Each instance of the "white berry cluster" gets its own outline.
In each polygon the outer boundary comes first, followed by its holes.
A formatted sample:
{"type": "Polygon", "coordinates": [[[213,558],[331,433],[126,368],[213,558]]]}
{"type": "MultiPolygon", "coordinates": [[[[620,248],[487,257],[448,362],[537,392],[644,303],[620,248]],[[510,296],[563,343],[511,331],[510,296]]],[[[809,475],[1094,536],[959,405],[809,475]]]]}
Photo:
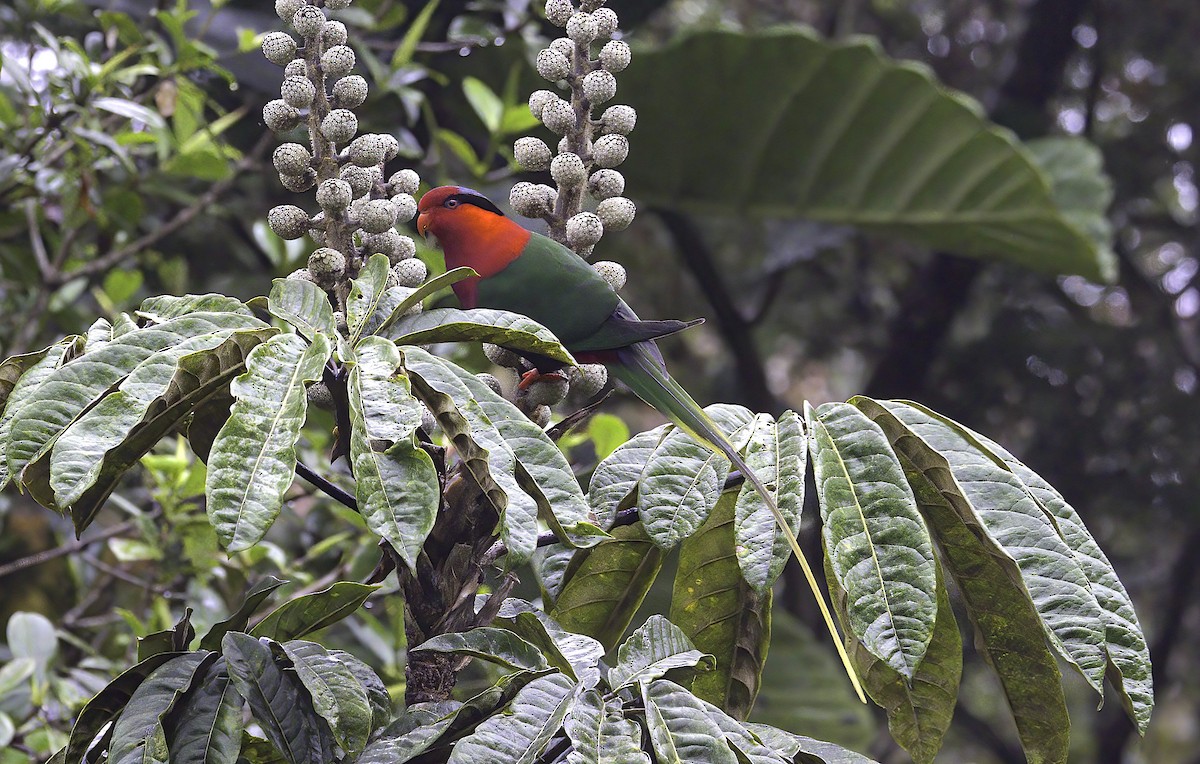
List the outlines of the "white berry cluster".
{"type": "Polygon", "coordinates": [[[293,273],[291,278],[309,280],[334,293],[343,306],[351,278],[355,277],[365,260],[377,252],[387,255],[393,266],[388,285],[416,287],[429,275],[423,263],[414,258],[416,247],[413,239],[398,232],[395,227],[412,221],[417,211],[416,195],[421,180],[414,170],[401,170],[387,177],[384,166],[398,155],[399,141],[387,134],[358,134],[359,123],[353,110],[362,105],[367,97],[367,81],[352,72],[356,64],[355,52],[348,46],[346,25],[328,18],[325,9],[345,9],[351,0],[324,0],[323,5],[304,0],[275,0],[276,12],[302,40],[298,43],[291,33],[273,32],[263,36],[262,49],[267,60],[285,68],[280,97],[263,107],[264,122],[275,132],[287,132],[305,125],[310,143],[285,142],[275,150],[272,161],[284,187],[299,193],[314,188],[320,212],[312,216],[296,205],[280,205],[271,210],[267,219],[272,230],[284,239],[299,239],[308,233],[318,245],[305,268],[293,273]]]}
{"type": "Polygon", "coordinates": [[[488,373],[476,375],[495,392],[513,403],[534,422],[544,428],[551,422],[551,407],[564,401],[569,393],[573,394],[579,402],[594,398],[608,382],[607,368],[600,364],[587,364],[563,370],[555,374],[540,375],[530,384],[521,387],[517,380],[532,368],[530,364],[512,351],[495,345],[483,344],[484,353],[493,364],[506,370],[503,375],[509,378],[508,384],[504,383],[495,375],[488,373]]]}
{"type": "Polygon", "coordinates": [[[627,229],[636,214],[636,205],[624,196],[625,178],[615,169],[626,160],[629,150],[628,135],[636,125],[636,111],[628,105],[608,105],[597,118],[597,110],[617,95],[617,75],[631,63],[629,44],[614,38],[618,29],[618,15],[604,6],[605,0],[581,0],[577,9],[574,0],[546,0],[546,18],[566,33],[537,54],[535,65],[540,75],[557,86],[571,90],[569,100],[552,90],[538,90],[528,99],[532,114],[561,139],[555,152],[538,137],[523,137],[514,144],[514,156],[521,168],[537,172],[549,170],[555,187],[524,182],[514,185],[509,200],[520,215],[547,220],[552,236],[586,258],[605,232],[627,229]],[[596,203],[594,211],[584,211],[585,194],[596,203]]]}

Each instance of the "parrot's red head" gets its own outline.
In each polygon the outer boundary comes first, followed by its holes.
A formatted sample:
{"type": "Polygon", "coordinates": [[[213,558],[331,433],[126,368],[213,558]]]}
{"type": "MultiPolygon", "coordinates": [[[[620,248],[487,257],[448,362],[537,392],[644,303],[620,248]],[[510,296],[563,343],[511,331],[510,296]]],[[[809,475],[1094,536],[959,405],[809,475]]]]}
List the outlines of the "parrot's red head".
{"type": "Polygon", "coordinates": [[[488,228],[494,226],[497,218],[504,219],[504,213],[482,194],[469,188],[457,186],[442,186],[431,190],[422,197],[418,205],[417,231],[424,237],[431,232],[441,240],[445,233],[461,228],[469,229],[488,228]]]}

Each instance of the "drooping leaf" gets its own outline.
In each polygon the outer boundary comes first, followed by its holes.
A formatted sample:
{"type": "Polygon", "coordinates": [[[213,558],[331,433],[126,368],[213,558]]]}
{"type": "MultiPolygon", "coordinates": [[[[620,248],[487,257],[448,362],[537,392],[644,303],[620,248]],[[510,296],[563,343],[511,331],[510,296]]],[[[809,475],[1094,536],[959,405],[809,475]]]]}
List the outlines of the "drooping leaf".
{"type": "Polygon", "coordinates": [[[790,764],[798,750],[798,746],[781,746],[776,749],[760,738],[758,734],[711,703],[700,701],[701,706],[720,730],[726,741],[738,754],[739,761],[745,759],[751,764],[790,764]]]}
{"type": "Polygon", "coordinates": [[[659,761],[683,764],[736,764],[737,759],[717,725],[710,717],[699,698],[678,684],[661,678],[641,685],[641,694],[644,702],[648,729],[659,761]]]}
{"type": "Polygon", "coordinates": [[[309,692],[315,712],[327,722],[337,744],[352,757],[364,749],[372,728],[372,710],[367,692],[349,668],[317,643],[296,640],[282,643],[283,651],[291,661],[296,675],[309,692]]]}
{"type": "Polygon", "coordinates": [[[337,331],[332,306],[325,291],[310,281],[295,279],[275,279],[268,300],[268,309],[272,315],[285,321],[296,329],[303,336],[311,342],[318,333],[331,337],[337,336],[337,331]]]}
{"type": "Polygon", "coordinates": [[[336,623],[356,611],[374,591],[378,589],[378,585],[368,585],[345,581],[335,583],[326,589],[298,597],[278,607],[256,624],[249,632],[254,637],[267,637],[279,642],[296,639],[336,623]]]}
{"type": "Polygon", "coordinates": [[[333,759],[332,744],[328,731],[322,725],[307,691],[295,673],[284,671],[275,661],[267,639],[256,639],[244,633],[228,632],[222,642],[229,675],[237,691],[246,701],[268,739],[290,764],[323,764],[333,759]]]}
{"type": "Polygon", "coordinates": [[[567,764],[650,764],[650,757],[641,750],[641,731],[638,723],[625,718],[620,700],[607,701],[595,690],[588,690],[578,696],[563,725],[574,749],[567,756],[567,764]]]}
{"type": "Polygon", "coordinates": [[[310,345],[296,335],[278,335],[253,350],[247,360],[247,372],[233,381],[231,391],[236,399],[230,417],[219,433],[209,456],[206,491],[208,515],[222,542],[230,553],[250,548],[262,538],[279,513],[284,493],[294,480],[295,445],[307,411],[306,383],[319,380],[331,349],[329,340],[322,334],[310,345]]]}
{"type": "Polygon", "coordinates": [[[27,401],[65,360],[82,347],[82,340],[75,336],[56,344],[38,353],[5,360],[5,367],[4,398],[3,407],[0,411],[0,490],[6,485],[12,474],[9,470],[7,452],[11,435],[12,423],[27,401]]]}
{"type": "Polygon", "coordinates": [[[100,730],[121,712],[137,689],[153,671],[169,661],[187,655],[183,653],[160,653],[140,662],[116,677],[107,686],[88,701],[78,715],[71,731],[65,755],[67,761],[74,762],[79,761],[100,730]]]}
{"type": "Polygon", "coordinates": [[[589,486],[588,499],[600,527],[605,528],[611,527],[619,509],[623,508],[636,489],[647,461],[666,435],[670,425],[663,425],[634,436],[615,450],[597,466],[592,475],[589,486]]]}
{"type": "Polygon", "coordinates": [[[550,665],[577,681],[583,688],[591,688],[597,685],[600,679],[599,664],[605,653],[603,646],[593,638],[565,630],[542,611],[520,600],[510,599],[502,606],[500,622],[540,650],[550,665]]]}
{"type": "Polygon", "coordinates": [[[387,256],[378,253],[371,256],[361,270],[357,279],[352,280],[352,288],[346,302],[346,318],[349,329],[349,343],[352,347],[363,335],[367,323],[376,313],[386,290],[386,284],[389,271],[389,260],[387,256]]]}
{"type": "Polygon", "coordinates": [[[166,730],[169,743],[169,761],[173,764],[235,764],[240,749],[243,726],[242,710],[244,701],[232,685],[224,659],[220,658],[206,667],[202,674],[197,674],[191,690],[169,717],[166,730]]]}
{"type": "Polygon", "coordinates": [[[853,606],[847,609],[847,624],[857,641],[907,679],[912,678],[932,636],[937,611],[936,572],[932,542],[901,467],[882,429],[850,404],[829,403],[814,410],[807,405],[805,412],[812,444],[815,479],[822,514],[824,547],[837,585],[844,590],[853,606]]]}
{"type": "Polygon", "coordinates": [[[500,310],[482,309],[462,310],[450,308],[439,308],[399,319],[382,335],[402,345],[415,345],[442,342],[484,342],[499,345],[514,350],[538,354],[574,366],[574,359],[549,330],[525,316],[500,310]]]}
{"type": "MultiPolygon", "coordinates": [[[[798,533],[804,501],[804,488],[807,465],[807,441],[799,415],[789,410],[777,420],[762,414],[756,415],[753,432],[743,454],[747,464],[764,482],[790,526],[794,535],[798,533]]],[[[781,532],[774,516],[752,484],[746,481],[740,490],[735,508],[735,531],[738,561],[747,582],[759,593],[763,593],[774,584],[792,553],[789,543],[781,532]]]]}
{"type": "Polygon", "coordinates": [[[670,670],[700,666],[700,671],[711,670],[715,665],[715,658],[696,649],[683,631],[662,616],[655,614],[629,636],[619,649],[616,664],[609,672],[609,686],[615,690],[660,678],[670,670]]]}
{"type": "Polygon", "coordinates": [[[366,337],[355,348],[355,362],[349,374],[348,387],[351,425],[350,442],[359,510],[370,529],[391,543],[412,570],[416,570],[416,559],[433,525],[440,502],[440,487],[435,466],[428,453],[416,445],[414,435],[421,423],[422,406],[412,394],[407,376],[399,371],[401,356],[394,344],[377,337],[366,337]],[[390,445],[377,450],[377,441],[391,441],[390,445]]]}
{"type": "Polygon", "coordinates": [[[762,741],[773,749],[784,753],[789,761],[793,760],[799,764],[878,764],[874,760],[838,745],[789,732],[763,724],[750,723],[745,725],[746,729],[757,735],[762,741]]]}
{"type": "Polygon", "coordinates": [[[1082,136],[1058,136],[1039,137],[1024,144],[1050,179],[1051,193],[1055,203],[1066,219],[1092,239],[1102,262],[1112,262],[1115,257],[1111,249],[1113,241],[1113,226],[1107,214],[1113,198],[1113,182],[1105,173],[1103,155],[1098,146],[1082,136]]]}
{"type": "Polygon", "coordinates": [[[734,718],[743,718],[749,713],[759,689],[771,631],[771,591],[761,596],[742,577],[735,551],[734,510],[737,494],[731,491],[724,494],[705,523],[681,544],[669,617],[693,643],[695,648],[716,657],[716,669],[696,676],[691,683],[691,689],[697,696],[727,710],[734,718]]]}
{"type": "Polygon", "coordinates": [[[615,647],[641,605],[663,565],[665,553],[649,539],[639,521],[632,525],[612,529],[613,539],[593,548],[576,552],[581,561],[555,601],[551,614],[565,629],[588,635],[600,641],[607,651],[615,647]]]}
{"type": "Polygon", "coordinates": [[[392,703],[387,687],[371,667],[358,657],[341,650],[330,650],[329,654],[345,665],[365,690],[371,709],[371,730],[373,731],[386,725],[392,719],[392,703]]]}
{"type": "MultiPolygon", "coordinates": [[[[219,657],[214,653],[203,651],[176,656],[152,671],[135,689],[114,724],[112,738],[109,747],[109,761],[121,762],[138,748],[145,747],[157,748],[166,746],[163,719],[188,690],[199,672],[219,657]]],[[[166,761],[166,751],[148,753],[147,758],[166,761]]]]}
{"type": "Polygon", "coordinates": [[[357,760],[357,764],[404,764],[432,747],[456,719],[458,708],[451,710],[437,710],[424,708],[427,704],[418,704],[407,708],[404,715],[378,738],[372,741],[357,760]]]}
{"type": "MultiPolygon", "coordinates": [[[[208,293],[209,294],[176,296],[168,295],[150,297],[143,301],[136,314],[139,318],[154,323],[162,323],[192,313],[235,313],[252,317],[252,311],[243,303],[237,299],[220,294],[208,293]]],[[[113,336],[120,336],[120,332],[114,329],[113,336]]]]}
{"type": "Polygon", "coordinates": [[[428,651],[468,655],[512,669],[539,671],[551,668],[538,648],[507,629],[491,627],[480,627],[463,632],[438,635],[409,650],[416,651],[428,651]]]}
{"type": "Polygon", "coordinates": [[[502,713],[495,714],[480,724],[473,733],[455,744],[449,760],[450,764],[489,764],[493,762],[504,762],[508,764],[532,764],[561,725],[574,700],[575,682],[564,674],[555,673],[534,680],[519,691],[502,713]]]}
{"type": "Polygon", "coordinates": [[[206,650],[219,650],[224,634],[230,631],[245,631],[250,618],[264,601],[277,589],[288,582],[268,575],[249,588],[242,603],[235,612],[226,619],[216,623],[208,631],[201,640],[200,648],[206,650]]]}
{"type": "Polygon", "coordinates": [[[1077,273],[1098,281],[1114,274],[1114,263],[1060,206],[1047,175],[1009,133],[988,123],[976,103],[939,85],[925,66],[885,59],[877,45],[860,39],[830,42],[804,30],[790,29],[758,33],[708,32],[687,37],[675,45],[637,56],[621,80],[622,93],[639,112],[638,140],[622,170],[644,201],[664,208],[796,216],[902,236],[964,255],[999,258],[1050,273],[1077,273]],[[707,129],[693,132],[685,143],[677,140],[679,114],[707,129]],[[741,137],[733,147],[726,138],[734,133],[741,137]]]}
{"type": "Polygon", "coordinates": [[[9,396],[23,375],[43,360],[56,346],[52,346],[37,351],[7,358],[0,365],[0,415],[4,412],[9,396]]]}

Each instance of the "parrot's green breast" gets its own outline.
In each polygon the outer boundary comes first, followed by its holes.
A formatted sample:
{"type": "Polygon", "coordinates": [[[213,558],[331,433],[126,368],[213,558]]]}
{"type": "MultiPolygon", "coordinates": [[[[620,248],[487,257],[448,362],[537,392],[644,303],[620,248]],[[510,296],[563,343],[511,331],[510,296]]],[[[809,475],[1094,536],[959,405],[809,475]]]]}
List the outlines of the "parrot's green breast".
{"type": "Polygon", "coordinates": [[[574,253],[548,237],[534,233],[520,256],[497,274],[479,281],[477,294],[479,306],[511,311],[525,315],[551,330],[567,348],[594,335],[613,313],[619,302],[618,296],[593,267],[574,253]]]}

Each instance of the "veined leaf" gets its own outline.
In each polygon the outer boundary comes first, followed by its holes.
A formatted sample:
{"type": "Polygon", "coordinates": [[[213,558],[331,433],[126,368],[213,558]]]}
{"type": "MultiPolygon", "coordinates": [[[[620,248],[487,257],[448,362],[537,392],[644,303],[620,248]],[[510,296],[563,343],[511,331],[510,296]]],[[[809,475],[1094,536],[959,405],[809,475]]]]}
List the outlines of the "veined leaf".
{"type": "Polygon", "coordinates": [[[287,322],[309,341],[313,341],[318,333],[333,337],[338,336],[332,306],[325,291],[310,281],[294,279],[275,279],[268,300],[268,309],[271,314],[287,322]]]}
{"type": "Polygon", "coordinates": [[[336,623],[356,611],[379,586],[350,582],[337,582],[327,589],[298,597],[282,605],[270,613],[255,625],[249,632],[254,637],[267,637],[280,642],[296,639],[336,623]]]}
{"type": "MultiPolygon", "coordinates": [[[[243,303],[237,299],[220,294],[208,293],[209,294],[176,296],[168,295],[150,297],[143,301],[136,313],[138,317],[157,324],[192,313],[234,313],[252,317],[252,311],[243,303]]],[[[114,327],[113,337],[121,336],[118,327],[114,327]]]]}
{"type": "Polygon", "coordinates": [[[401,345],[416,345],[443,342],[483,342],[495,344],[517,351],[524,351],[548,357],[566,364],[575,365],[574,359],[549,330],[525,316],[500,310],[482,309],[462,310],[450,308],[440,308],[397,319],[383,335],[401,345]]]}
{"type": "Polygon", "coordinates": [[[832,403],[805,410],[812,441],[814,472],[822,516],[824,547],[837,584],[844,590],[853,605],[847,609],[847,623],[858,642],[904,677],[911,680],[931,638],[937,613],[936,570],[931,540],[901,467],[883,430],[850,404],[832,403]]]}
{"type": "Polygon", "coordinates": [[[835,744],[792,733],[763,724],[749,723],[744,727],[756,735],[773,750],[784,753],[788,761],[794,761],[800,764],[878,764],[874,760],[835,744]]]}
{"type": "Polygon", "coordinates": [[[884,429],[897,452],[922,512],[942,551],[946,566],[964,597],[970,618],[978,631],[977,647],[997,673],[1014,718],[1026,757],[1033,762],[1063,762],[1067,757],[1070,724],[1058,666],[1045,638],[1045,626],[1031,596],[1020,584],[1010,557],[997,554],[973,515],[963,515],[949,494],[932,482],[932,474],[908,458],[910,453],[924,460],[928,448],[886,407],[870,399],[856,398],[853,403],[884,429]]]}
{"type": "Polygon", "coordinates": [[[151,673],[167,662],[193,653],[160,653],[138,663],[115,678],[102,690],[86,703],[76,718],[65,752],[66,761],[73,762],[80,761],[99,731],[125,708],[133,694],[151,673]]]}
{"type": "Polygon", "coordinates": [[[54,345],[38,353],[5,360],[5,379],[11,379],[11,386],[7,380],[4,384],[5,393],[0,423],[0,490],[6,485],[11,476],[8,466],[7,452],[10,440],[12,423],[26,402],[67,358],[82,346],[82,338],[72,337],[54,345]]]}
{"type": "Polygon", "coordinates": [[[716,669],[696,676],[691,683],[691,689],[697,696],[725,709],[736,718],[743,718],[749,713],[760,686],[771,632],[771,591],[760,596],[743,579],[736,557],[734,531],[734,507],[737,495],[732,491],[724,494],[703,526],[681,544],[669,617],[693,643],[696,649],[716,657],[716,669]]]}
{"type": "Polygon", "coordinates": [[[32,368],[41,362],[57,346],[51,346],[38,351],[11,357],[4,360],[0,365],[0,415],[4,412],[9,397],[19,380],[32,368]]]}
{"type": "Polygon", "coordinates": [[[396,305],[373,333],[386,335],[391,326],[406,313],[432,295],[462,280],[479,276],[472,268],[460,267],[448,271],[430,279],[415,289],[408,289],[403,299],[396,305]]]}
{"type": "Polygon", "coordinates": [[[509,599],[501,610],[502,622],[514,632],[539,649],[551,665],[578,682],[584,688],[596,687],[600,679],[599,664],[605,653],[603,646],[596,640],[588,636],[567,631],[539,609],[530,606],[522,601],[509,599]]]}
{"type": "Polygon", "coordinates": [[[549,665],[538,648],[507,629],[491,627],[480,627],[464,632],[438,635],[411,649],[415,651],[427,651],[467,655],[512,669],[538,671],[549,669],[549,665]]]}
{"type": "Polygon", "coordinates": [[[1010,471],[971,443],[966,435],[918,407],[899,402],[856,398],[853,403],[882,425],[895,446],[933,483],[969,527],[982,534],[994,553],[999,555],[1014,584],[1026,592],[1036,607],[1050,643],[1063,658],[1076,667],[1092,687],[1101,694],[1106,662],[1104,616],[1088,581],[1069,547],[1063,542],[1051,520],[1010,471]],[[892,416],[890,420],[879,417],[877,409],[881,407],[892,416]]]}
{"type": "Polygon", "coordinates": [[[790,764],[798,751],[798,746],[789,745],[774,748],[762,739],[746,725],[728,715],[721,709],[705,701],[700,701],[702,707],[713,722],[717,725],[728,744],[739,753],[739,761],[746,759],[751,764],[790,764]],[[790,755],[784,754],[785,749],[790,755]]]}
{"type": "Polygon", "coordinates": [[[226,619],[213,625],[201,639],[200,648],[208,650],[219,650],[224,634],[230,631],[245,631],[249,619],[263,602],[277,589],[288,582],[272,576],[268,576],[250,587],[242,603],[236,611],[226,619]]]}
{"type": "Polygon", "coordinates": [[[440,500],[440,489],[437,473],[429,454],[415,444],[414,436],[422,417],[422,406],[411,393],[408,379],[399,368],[402,356],[394,344],[378,337],[366,337],[353,349],[356,357],[348,379],[350,420],[352,425],[350,436],[351,456],[355,469],[356,490],[360,511],[369,528],[392,544],[411,569],[416,570],[416,559],[434,523],[440,500]],[[392,441],[384,450],[376,450],[376,441],[392,441]]]}
{"type": "Polygon", "coordinates": [[[660,679],[641,685],[641,692],[644,702],[648,729],[659,761],[681,764],[736,764],[737,759],[717,724],[709,717],[700,699],[684,688],[670,681],[660,679]]]}
{"type": "Polygon", "coordinates": [[[389,260],[387,256],[378,253],[371,256],[360,272],[359,278],[352,280],[352,288],[346,304],[346,317],[349,330],[349,343],[352,347],[363,335],[367,323],[376,313],[386,290],[386,283],[389,270],[389,260]]]}
{"type": "Polygon", "coordinates": [[[337,744],[352,757],[364,749],[372,729],[372,711],[367,692],[349,668],[316,643],[297,640],[282,643],[283,651],[291,661],[296,675],[310,694],[315,712],[327,722],[337,744]]]}
{"type": "Polygon", "coordinates": [[[622,92],[639,111],[639,140],[623,170],[644,201],[663,208],[795,216],[913,238],[930,246],[972,256],[1000,258],[1044,272],[1075,273],[1098,281],[1115,275],[1115,260],[1088,237],[1075,213],[1065,214],[1046,174],[1011,134],[988,123],[976,103],[939,85],[925,66],[886,59],[877,46],[860,38],[843,42],[823,40],[810,31],[790,29],[760,33],[710,32],[693,35],[672,46],[638,55],[621,79],[622,92]],[[691,133],[686,144],[677,140],[680,114],[708,129],[691,133]],[[735,132],[742,137],[734,147],[725,138],[735,132]]]}
{"type": "Polygon", "coordinates": [[[559,729],[574,700],[575,682],[564,674],[555,673],[534,680],[519,691],[503,712],[493,715],[479,725],[473,733],[455,744],[449,760],[451,764],[490,764],[494,762],[509,764],[532,764],[551,738],[559,729]]]}
{"type": "Polygon", "coordinates": [[[220,658],[195,676],[193,687],[170,717],[166,736],[169,742],[169,761],[173,764],[235,764],[239,753],[243,728],[243,701],[230,680],[224,659],[220,658]]]}
{"type": "Polygon", "coordinates": [[[696,649],[683,631],[664,617],[656,614],[651,616],[620,646],[616,665],[610,670],[609,685],[614,690],[663,677],[668,671],[700,665],[700,670],[711,670],[715,665],[715,658],[696,649]]]}
{"type": "MultiPolygon", "coordinates": [[[[122,762],[139,747],[154,749],[166,747],[165,732],[162,727],[163,719],[192,685],[194,677],[206,666],[219,657],[214,653],[203,651],[181,655],[171,659],[151,672],[132,694],[114,725],[112,739],[109,746],[109,761],[122,762]]],[[[145,756],[146,760],[166,761],[167,752],[151,750],[145,756]]]]}
{"type": "MultiPolygon", "coordinates": [[[[760,414],[756,416],[753,430],[744,454],[747,465],[756,473],[771,492],[794,534],[799,533],[804,497],[805,476],[807,468],[807,441],[799,415],[789,410],[776,421],[768,415],[760,414]]],[[[735,507],[735,532],[738,561],[746,581],[759,593],[763,593],[774,584],[792,553],[789,543],[780,531],[775,517],[753,486],[747,480],[740,490],[735,507]]]]}
{"type": "Polygon", "coordinates": [[[557,622],[570,631],[586,634],[600,641],[608,651],[615,647],[642,603],[662,567],[665,553],[648,538],[642,523],[612,529],[613,539],[591,549],[577,551],[576,555],[581,561],[555,601],[551,614],[557,622]]]}
{"type": "Polygon", "coordinates": [[[647,462],[668,432],[670,425],[663,425],[634,436],[615,450],[597,466],[592,475],[589,486],[588,499],[593,511],[597,517],[597,524],[602,528],[610,528],[618,511],[625,506],[627,501],[637,488],[639,480],[647,462]]]}
{"type": "Polygon", "coordinates": [[[565,721],[564,726],[573,748],[567,758],[568,764],[650,764],[650,757],[641,750],[641,730],[636,722],[626,719],[619,699],[605,701],[596,690],[588,690],[578,696],[565,721]]]}
{"type": "MultiPolygon", "coordinates": [[[[648,536],[663,549],[668,550],[694,533],[704,522],[721,496],[730,467],[727,460],[696,440],[682,429],[674,428],[657,446],[647,461],[638,484],[638,508],[648,536]]],[[[740,451],[752,434],[753,413],[743,407],[725,404],[715,404],[704,409],[722,431],[729,434],[730,442],[740,451]]]]}
{"type": "Polygon", "coordinates": [[[404,715],[379,737],[371,742],[357,760],[356,764],[401,764],[408,762],[434,745],[456,719],[459,707],[449,710],[424,708],[432,704],[417,704],[406,709],[404,715]],[[393,732],[399,725],[403,726],[393,732]]]}
{"type": "Polygon", "coordinates": [[[1111,262],[1115,257],[1111,250],[1113,239],[1112,223],[1106,214],[1113,198],[1113,182],[1105,173],[1103,155],[1098,146],[1082,136],[1044,136],[1024,143],[1051,181],[1051,195],[1064,217],[1092,239],[1102,262],[1111,262]]]}
{"type": "Polygon", "coordinates": [[[371,709],[371,728],[372,732],[383,727],[391,721],[392,715],[392,702],[387,688],[372,668],[359,658],[344,651],[338,650],[330,650],[329,654],[348,668],[366,692],[371,709]]]}
{"type": "Polygon", "coordinates": [[[295,335],[278,335],[253,350],[247,360],[248,371],[232,382],[231,391],[236,400],[229,419],[218,434],[209,457],[206,489],[208,515],[221,540],[230,553],[247,549],[260,541],[281,510],[283,494],[294,480],[296,442],[307,411],[306,383],[319,380],[331,349],[329,339],[319,334],[311,346],[295,335]]]}

